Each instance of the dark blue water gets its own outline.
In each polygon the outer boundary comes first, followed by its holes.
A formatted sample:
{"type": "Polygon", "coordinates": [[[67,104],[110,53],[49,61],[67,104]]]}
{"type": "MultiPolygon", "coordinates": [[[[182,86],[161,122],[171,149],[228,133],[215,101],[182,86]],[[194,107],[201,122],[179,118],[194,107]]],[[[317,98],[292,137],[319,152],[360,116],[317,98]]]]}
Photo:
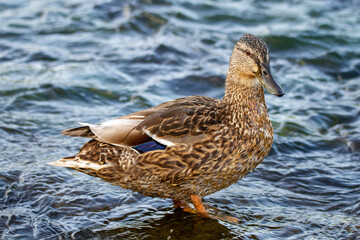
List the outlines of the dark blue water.
{"type": "Polygon", "coordinates": [[[65,1],[31,0],[0,1],[0,235],[2,239],[360,239],[360,2],[356,0],[313,1],[281,0],[254,1],[216,0],[143,0],[69,0],[65,1]],[[75,171],[44,164],[75,153],[85,140],[62,136],[57,132],[75,126],[78,121],[96,123],[150,107],[168,100],[189,95],[203,95],[222,98],[228,60],[234,43],[243,33],[252,33],[264,38],[270,49],[273,76],[282,84],[287,93],[282,99],[267,94],[266,99],[275,130],[275,141],[270,154],[254,173],[228,188],[203,199],[209,208],[216,208],[241,220],[237,224],[202,218],[173,209],[171,200],[148,198],[75,171]]]}

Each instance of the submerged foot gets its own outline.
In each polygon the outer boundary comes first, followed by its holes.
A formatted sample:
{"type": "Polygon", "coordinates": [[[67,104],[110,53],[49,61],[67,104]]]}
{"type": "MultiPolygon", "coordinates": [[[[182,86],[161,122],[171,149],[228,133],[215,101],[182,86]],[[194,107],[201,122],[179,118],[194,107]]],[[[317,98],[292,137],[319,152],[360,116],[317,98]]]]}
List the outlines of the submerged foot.
{"type": "Polygon", "coordinates": [[[174,206],[174,207],[182,210],[185,212],[191,213],[193,214],[197,214],[202,217],[220,220],[223,221],[234,223],[238,223],[241,221],[240,220],[234,217],[228,216],[221,214],[216,214],[216,215],[208,213],[203,205],[201,197],[198,195],[191,195],[191,200],[196,210],[192,209],[185,201],[179,200],[173,200],[174,206]]]}
{"type": "Polygon", "coordinates": [[[185,201],[179,200],[173,200],[174,206],[176,208],[183,210],[185,212],[191,213],[196,215],[197,211],[191,208],[185,201]]]}

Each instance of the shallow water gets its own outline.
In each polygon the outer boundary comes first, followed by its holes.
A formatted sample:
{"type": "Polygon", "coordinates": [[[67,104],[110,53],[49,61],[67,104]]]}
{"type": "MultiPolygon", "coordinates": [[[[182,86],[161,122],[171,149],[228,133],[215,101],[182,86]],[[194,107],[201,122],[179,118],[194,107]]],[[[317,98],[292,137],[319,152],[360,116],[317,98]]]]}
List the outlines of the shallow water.
{"type": "Polygon", "coordinates": [[[304,239],[360,239],[360,2],[356,0],[293,1],[177,0],[149,0],[145,1],[127,0],[75,0],[61,1],[33,0],[0,1],[0,239],[304,239]],[[228,61],[234,42],[246,32],[259,35],[266,41],[270,49],[273,75],[288,93],[282,98],[267,95],[266,99],[276,136],[272,151],[254,173],[228,188],[204,198],[206,204],[240,220],[238,224],[202,218],[173,209],[171,200],[154,199],[105,183],[100,180],[68,169],[50,166],[44,163],[75,154],[85,139],[67,138],[57,132],[76,125],[78,121],[95,123],[147,108],[168,100],[189,95],[203,95],[221,98],[228,61]]]}

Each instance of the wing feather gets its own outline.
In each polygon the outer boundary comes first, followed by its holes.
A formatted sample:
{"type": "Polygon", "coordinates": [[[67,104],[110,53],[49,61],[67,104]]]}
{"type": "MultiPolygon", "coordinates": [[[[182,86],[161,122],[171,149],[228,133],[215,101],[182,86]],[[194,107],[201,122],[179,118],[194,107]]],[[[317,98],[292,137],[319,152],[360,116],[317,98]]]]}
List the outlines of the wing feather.
{"type": "Polygon", "coordinates": [[[137,125],[143,121],[142,119],[137,119],[120,118],[116,119],[110,120],[100,124],[96,124],[80,123],[81,125],[89,127],[92,133],[96,136],[96,140],[106,143],[122,146],[133,146],[141,144],[147,141],[150,138],[144,133],[135,129],[137,125]]]}
{"type": "Polygon", "coordinates": [[[221,119],[218,117],[222,114],[215,114],[219,109],[220,100],[207,97],[193,96],[179,99],[164,103],[152,108],[98,124],[80,123],[82,127],[63,131],[63,135],[90,137],[102,142],[120,146],[135,146],[151,140],[151,138],[166,146],[170,146],[179,143],[190,143],[202,139],[206,133],[209,126],[220,123],[221,119]]]}

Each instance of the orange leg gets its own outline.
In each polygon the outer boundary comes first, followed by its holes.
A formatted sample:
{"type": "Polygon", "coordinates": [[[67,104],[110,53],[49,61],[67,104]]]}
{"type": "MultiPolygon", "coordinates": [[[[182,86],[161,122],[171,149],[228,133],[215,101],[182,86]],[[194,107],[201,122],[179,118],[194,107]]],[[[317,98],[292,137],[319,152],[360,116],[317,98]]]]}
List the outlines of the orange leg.
{"type": "Polygon", "coordinates": [[[191,208],[185,201],[177,200],[173,200],[175,208],[179,208],[183,210],[185,212],[193,213],[194,214],[198,213],[202,215],[202,216],[229,222],[234,223],[239,223],[240,221],[236,218],[229,216],[224,216],[222,215],[218,216],[214,215],[210,215],[206,210],[202,202],[202,200],[200,196],[198,195],[191,195],[191,199],[196,211],[191,208]]]}
{"type": "Polygon", "coordinates": [[[183,210],[184,212],[195,213],[197,212],[191,208],[186,202],[179,200],[173,200],[174,206],[175,208],[179,208],[183,210]]]}
{"type": "Polygon", "coordinates": [[[179,200],[173,200],[174,207],[177,208],[181,208],[185,206],[189,206],[186,204],[186,202],[179,200]]]}
{"type": "Polygon", "coordinates": [[[206,211],[201,199],[202,198],[198,195],[191,195],[191,199],[194,206],[198,213],[201,213],[205,215],[208,215],[207,211],[206,211]]]}

